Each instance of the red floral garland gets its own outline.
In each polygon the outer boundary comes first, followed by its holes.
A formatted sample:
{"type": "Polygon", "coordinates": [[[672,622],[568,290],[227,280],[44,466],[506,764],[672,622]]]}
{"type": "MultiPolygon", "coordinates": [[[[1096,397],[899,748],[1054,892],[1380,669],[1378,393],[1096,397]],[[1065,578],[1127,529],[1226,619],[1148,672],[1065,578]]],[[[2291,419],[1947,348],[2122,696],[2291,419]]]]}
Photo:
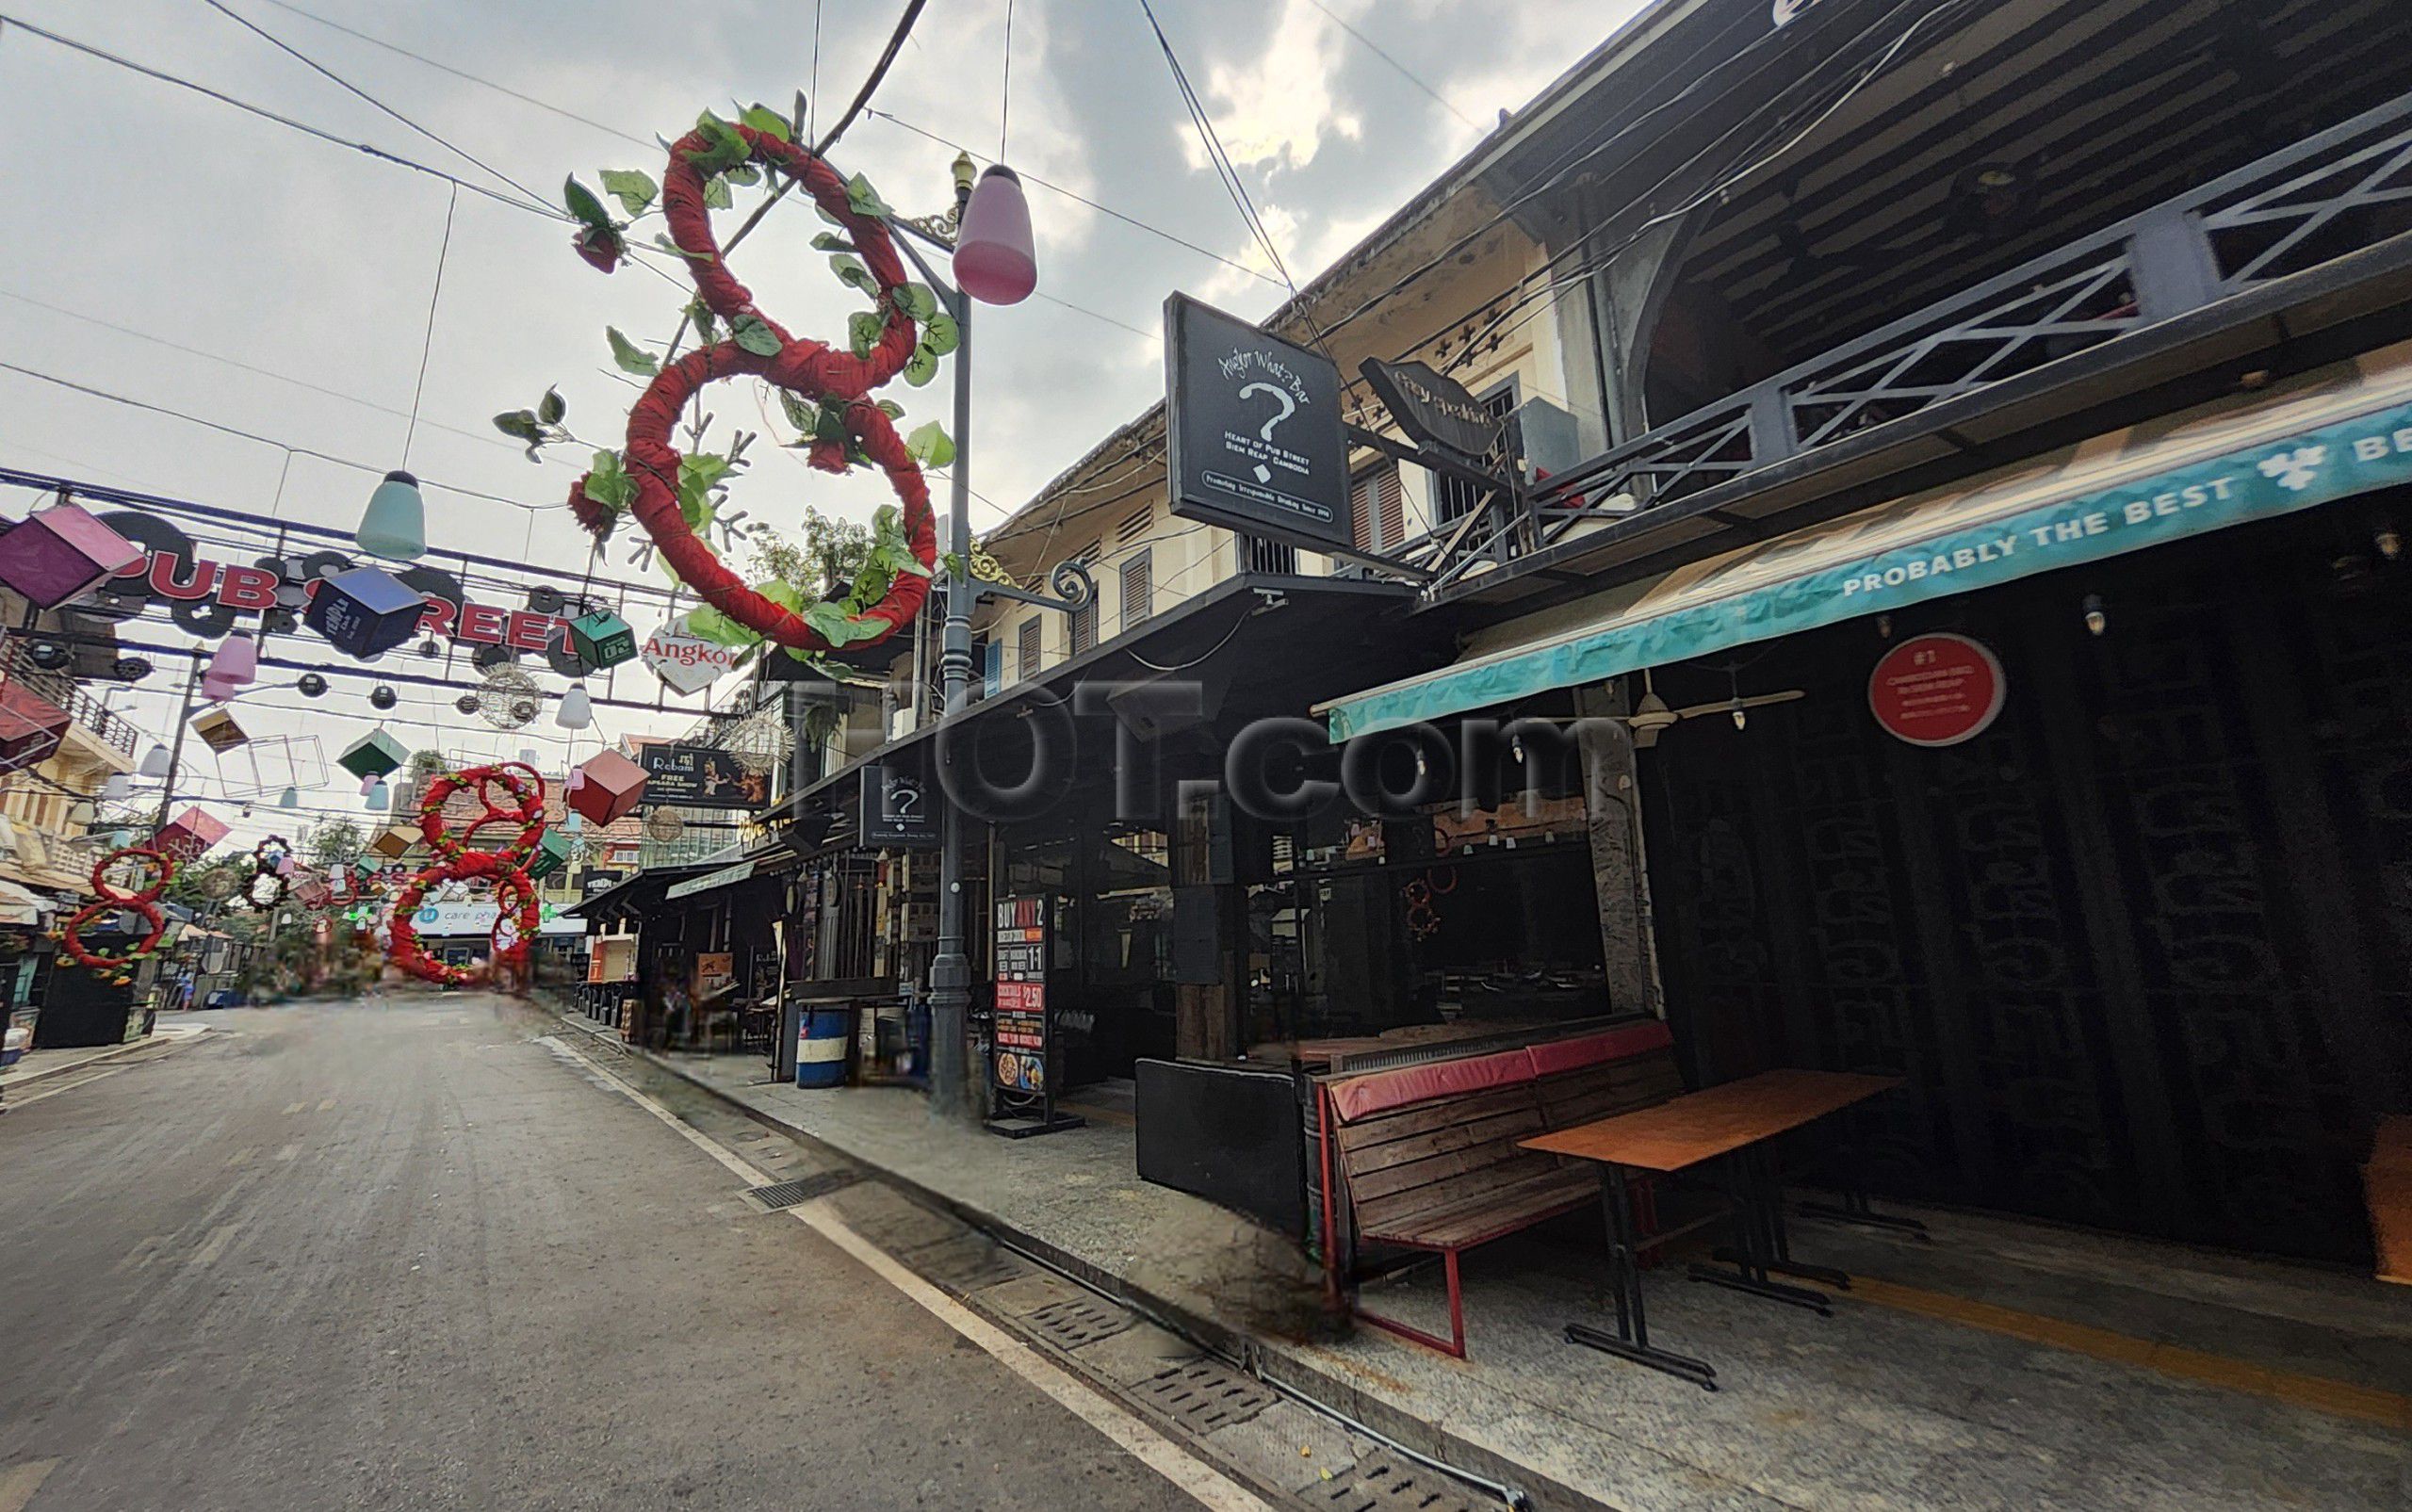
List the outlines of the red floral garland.
{"type": "Polygon", "coordinates": [[[247,905],[259,912],[270,912],[285,902],[289,892],[289,878],[279,870],[280,864],[292,854],[289,842],[282,836],[270,836],[255,846],[253,855],[254,872],[242,886],[238,895],[247,905]],[[255,888],[263,877],[274,883],[273,890],[266,900],[261,900],[255,888]]]}
{"type": "Polygon", "coordinates": [[[176,871],[176,860],[161,850],[146,846],[116,850],[94,863],[90,879],[98,898],[70,917],[59,935],[60,951],[75,963],[104,975],[113,985],[130,984],[134,965],[155,953],[165,933],[166,918],[157,903],[176,871]],[[116,954],[90,950],[80,938],[83,928],[122,909],[130,909],[144,920],[148,931],[129,951],[116,954]],[[130,893],[106,881],[106,873],[113,865],[125,860],[139,860],[156,868],[157,877],[149,885],[130,893]]]}
{"type": "MultiPolygon", "coordinates": [[[[625,453],[627,471],[637,488],[630,512],[678,577],[709,605],[777,644],[806,650],[829,650],[830,642],[797,614],[748,587],[688,525],[676,494],[682,455],[671,445],[672,431],[686,402],[709,382],[738,376],[757,376],[808,401],[838,404],[847,434],[886,474],[900,502],[906,541],[923,569],[936,569],[936,528],[926,480],[886,414],[865,397],[901,373],[918,347],[914,322],[894,296],[906,283],[905,269],[882,219],[854,211],[844,179],[810,150],[741,124],[732,128],[752,149],[750,160],[790,172],[849,232],[888,308],[881,337],[864,358],[792,334],[756,308],[750,291],[729,272],[719,252],[705,201],[706,176],[690,158],[713,145],[699,129],[672,145],[660,200],[673,241],[683,251],[705,306],[725,322],[758,318],[780,344],[775,355],[757,355],[731,339],[700,348],[662,367],[630,411],[625,453]]],[[[930,593],[929,576],[900,571],[879,602],[852,618],[880,629],[853,642],[877,643],[912,621],[930,593]]],[[[586,496],[583,476],[570,489],[568,506],[585,527],[600,536],[611,526],[611,512],[586,496]]],[[[810,464],[838,474],[847,470],[847,444],[823,439],[810,447],[810,464]]]]}
{"type": "Polygon", "coordinates": [[[394,899],[389,924],[389,959],[401,969],[440,984],[462,985],[480,980],[481,972],[430,956],[417,938],[415,917],[431,889],[448,881],[492,880],[498,912],[491,935],[490,971],[497,978],[519,976],[541,923],[540,896],[526,869],[545,833],[545,785],[542,777],[525,764],[511,762],[479,767],[439,776],[429,788],[420,804],[420,834],[440,859],[410,878],[394,899]],[[448,800],[465,788],[478,797],[483,813],[457,836],[448,829],[443,812],[448,800]],[[501,849],[470,849],[469,842],[480,830],[497,823],[517,825],[516,833],[501,849]],[[505,796],[499,803],[492,790],[498,788],[505,796]]]}

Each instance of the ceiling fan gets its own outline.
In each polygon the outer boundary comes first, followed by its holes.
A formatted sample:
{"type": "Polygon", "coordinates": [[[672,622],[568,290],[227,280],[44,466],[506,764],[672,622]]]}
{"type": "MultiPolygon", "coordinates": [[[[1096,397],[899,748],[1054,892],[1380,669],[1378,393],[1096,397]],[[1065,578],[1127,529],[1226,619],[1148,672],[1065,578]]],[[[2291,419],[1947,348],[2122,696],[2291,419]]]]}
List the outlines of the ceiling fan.
{"type": "Polygon", "coordinates": [[[1734,695],[1727,700],[1691,706],[1679,709],[1670,708],[1655,692],[1648,668],[1643,671],[1645,693],[1626,721],[1633,732],[1636,749],[1653,749],[1663,733],[1683,719],[1723,712],[1733,718],[1737,729],[1745,725],[1749,708],[1800,700],[1807,695],[1804,690],[1796,689],[1745,697],[1739,693],[1737,676],[1734,695]]]}

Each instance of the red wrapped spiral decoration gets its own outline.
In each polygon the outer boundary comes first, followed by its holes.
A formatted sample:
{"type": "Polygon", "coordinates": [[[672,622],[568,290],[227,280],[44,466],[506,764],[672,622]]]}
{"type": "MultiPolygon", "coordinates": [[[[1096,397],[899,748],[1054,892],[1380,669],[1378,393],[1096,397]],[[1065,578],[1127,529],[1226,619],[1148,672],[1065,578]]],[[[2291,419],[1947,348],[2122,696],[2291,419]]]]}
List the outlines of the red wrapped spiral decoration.
{"type": "Polygon", "coordinates": [[[97,900],[72,915],[63,926],[59,940],[60,951],[79,965],[99,973],[117,985],[129,984],[136,965],[155,951],[164,935],[167,919],[157,903],[176,871],[176,861],[161,850],[148,847],[131,847],[114,851],[94,864],[90,878],[97,900]],[[148,929],[130,948],[120,954],[94,951],[83,944],[81,930],[122,909],[134,911],[148,929]],[[155,868],[156,875],[149,884],[129,892],[107,881],[106,873],[114,865],[129,861],[155,868]]]}
{"type": "Polygon", "coordinates": [[[416,916],[430,890],[447,882],[486,880],[494,884],[497,916],[491,935],[490,969],[497,978],[519,978],[542,920],[538,890],[525,870],[545,833],[545,783],[531,768],[511,761],[440,775],[430,786],[420,805],[420,832],[439,860],[410,878],[396,895],[390,916],[389,959],[399,967],[439,984],[461,985],[479,980],[480,972],[429,955],[416,935],[416,916]],[[465,789],[477,796],[482,812],[463,832],[452,832],[443,811],[449,798],[465,789]],[[482,831],[497,826],[512,829],[510,838],[497,848],[473,849],[470,842],[482,831]]]}
{"type": "MultiPolygon", "coordinates": [[[[880,338],[863,357],[792,334],[756,307],[751,292],[730,273],[718,248],[705,201],[706,176],[690,159],[712,145],[699,129],[672,145],[660,200],[672,239],[684,252],[704,305],[725,322],[759,320],[779,344],[773,354],[751,352],[733,339],[703,346],[664,366],[629,412],[624,464],[637,490],[629,511],[679,577],[712,607],[778,645],[810,651],[830,649],[830,642],[796,613],[745,585],[690,527],[676,494],[682,455],[670,441],[681,410],[707,383],[739,376],[758,377],[809,402],[837,407],[849,439],[885,472],[902,507],[901,521],[910,549],[924,570],[936,568],[936,529],[926,480],[887,415],[866,396],[902,373],[917,348],[916,325],[897,295],[908,280],[884,221],[853,209],[844,179],[810,150],[745,125],[731,128],[750,145],[752,161],[793,176],[826,213],[846,227],[882,298],[885,316],[880,338]]],[[[875,643],[911,622],[929,594],[930,577],[901,571],[878,602],[851,618],[878,631],[853,643],[875,643]]],[[[587,496],[583,476],[570,488],[569,508],[589,529],[602,535],[611,525],[611,512],[587,496]]],[[[847,470],[847,444],[823,439],[810,447],[811,465],[839,474],[847,470]]]]}

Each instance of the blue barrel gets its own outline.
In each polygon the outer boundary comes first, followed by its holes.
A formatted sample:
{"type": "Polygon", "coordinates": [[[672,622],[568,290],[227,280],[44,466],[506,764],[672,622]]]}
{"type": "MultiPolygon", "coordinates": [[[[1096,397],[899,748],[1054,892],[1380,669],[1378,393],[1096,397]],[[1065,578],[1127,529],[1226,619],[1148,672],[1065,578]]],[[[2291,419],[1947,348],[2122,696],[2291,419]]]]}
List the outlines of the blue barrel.
{"type": "Polygon", "coordinates": [[[795,1083],[798,1088],[824,1088],[843,1085],[845,1080],[848,1047],[853,1029],[853,1010],[846,1006],[816,1006],[802,1011],[798,1016],[795,1083]]]}

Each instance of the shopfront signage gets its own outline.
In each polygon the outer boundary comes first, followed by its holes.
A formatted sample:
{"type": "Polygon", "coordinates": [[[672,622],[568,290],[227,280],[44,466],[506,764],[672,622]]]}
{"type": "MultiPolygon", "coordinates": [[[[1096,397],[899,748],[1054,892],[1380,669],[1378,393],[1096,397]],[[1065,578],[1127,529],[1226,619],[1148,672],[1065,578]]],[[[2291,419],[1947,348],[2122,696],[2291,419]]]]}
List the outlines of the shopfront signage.
{"type": "Polygon", "coordinates": [[[1341,382],[1336,365],[1307,348],[1264,333],[1254,326],[1176,292],[1166,301],[1167,462],[1173,514],[1315,548],[1352,545],[1346,450],[1340,407],[1341,382]]]}
{"type": "Polygon", "coordinates": [[[1879,724],[1894,737],[1915,746],[1939,747],[1960,744],[1985,731],[1999,715],[2007,693],[2001,664],[1990,648],[1968,637],[1948,633],[1918,635],[1892,648],[1878,661],[1867,685],[1870,708],[1879,724]]]}
{"type": "Polygon", "coordinates": [[[920,777],[875,762],[863,768],[860,774],[860,839],[864,846],[933,847],[940,843],[939,820],[928,785],[920,777]]]}
{"type": "Polygon", "coordinates": [[[644,745],[638,753],[639,763],[646,778],[642,801],[647,809],[668,806],[725,809],[759,809],[769,803],[769,773],[746,772],[735,754],[719,748],[663,743],[644,745]]]}
{"type": "Polygon", "coordinates": [[[746,880],[753,876],[758,862],[748,860],[677,883],[665,889],[664,902],[673,901],[746,880]]]}
{"type": "Polygon", "coordinates": [[[1361,366],[1360,371],[1408,435],[1418,442],[1442,448],[1469,461],[1482,461],[1497,447],[1505,423],[1460,383],[1421,362],[1394,363],[1368,357],[1361,366]]]}
{"type": "Polygon", "coordinates": [[[741,648],[718,644],[685,633],[675,621],[660,627],[646,638],[640,651],[641,659],[661,681],[683,695],[699,692],[734,669],[742,653],[741,648]]]}
{"type": "Polygon", "coordinates": [[[1000,899],[994,905],[995,928],[992,955],[995,982],[992,1078],[1000,1092],[1019,1098],[1044,1098],[1049,1091],[1050,1027],[1046,998],[1048,956],[1047,898],[1023,896],[1000,899]]]}
{"type": "MultiPolygon", "coordinates": [[[[417,934],[428,936],[490,936],[499,913],[495,902],[457,901],[424,903],[413,917],[417,934]]],[[[547,917],[541,924],[540,933],[546,935],[584,935],[586,924],[581,919],[547,917]]]]}
{"type": "Polygon", "coordinates": [[[735,985],[733,952],[703,952],[695,956],[696,993],[699,998],[709,1000],[725,993],[735,985]]]}

